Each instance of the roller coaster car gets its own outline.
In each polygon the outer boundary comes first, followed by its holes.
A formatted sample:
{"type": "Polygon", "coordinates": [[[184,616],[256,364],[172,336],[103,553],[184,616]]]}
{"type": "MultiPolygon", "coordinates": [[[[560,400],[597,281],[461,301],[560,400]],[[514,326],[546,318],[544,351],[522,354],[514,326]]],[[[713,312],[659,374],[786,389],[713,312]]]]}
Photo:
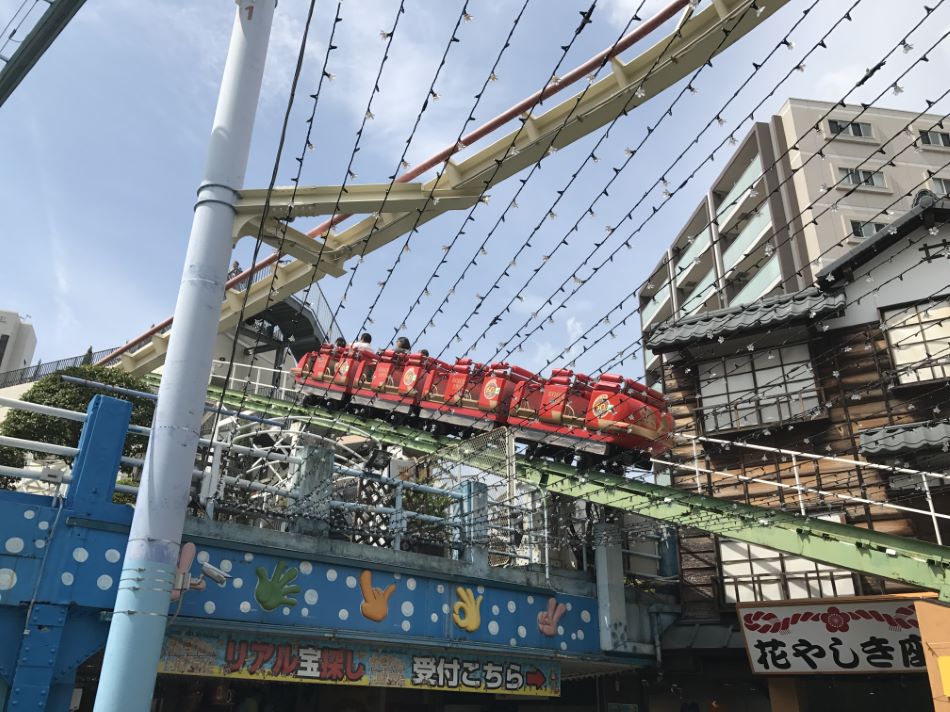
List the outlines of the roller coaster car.
{"type": "Polygon", "coordinates": [[[451,364],[419,354],[405,354],[387,350],[377,356],[369,350],[324,346],[318,351],[305,355],[293,371],[298,382],[307,391],[322,397],[386,411],[408,413],[439,430],[488,429],[508,424],[519,439],[535,442],[534,451],[568,456],[575,451],[644,465],[650,456],[668,451],[673,422],[661,394],[617,374],[603,374],[596,380],[568,369],[555,369],[547,380],[525,369],[502,362],[485,365],[466,358],[451,364]]]}

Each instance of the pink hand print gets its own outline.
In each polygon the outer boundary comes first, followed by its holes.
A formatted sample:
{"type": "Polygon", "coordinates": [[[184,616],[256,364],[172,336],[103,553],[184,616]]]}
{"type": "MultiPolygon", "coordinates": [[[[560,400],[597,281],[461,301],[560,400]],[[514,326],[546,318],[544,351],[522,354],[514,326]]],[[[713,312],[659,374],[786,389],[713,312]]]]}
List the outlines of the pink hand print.
{"type": "Polygon", "coordinates": [[[548,601],[547,609],[538,613],[538,628],[541,633],[549,637],[555,636],[557,632],[558,622],[563,616],[566,610],[566,605],[563,603],[558,604],[555,598],[551,597],[548,601]]]}
{"type": "Polygon", "coordinates": [[[190,541],[181,546],[178,564],[176,574],[175,586],[171,593],[171,600],[176,601],[180,598],[185,590],[204,590],[206,587],[206,582],[202,578],[196,579],[191,579],[188,575],[192,565],[196,556],[196,545],[190,541]]]}

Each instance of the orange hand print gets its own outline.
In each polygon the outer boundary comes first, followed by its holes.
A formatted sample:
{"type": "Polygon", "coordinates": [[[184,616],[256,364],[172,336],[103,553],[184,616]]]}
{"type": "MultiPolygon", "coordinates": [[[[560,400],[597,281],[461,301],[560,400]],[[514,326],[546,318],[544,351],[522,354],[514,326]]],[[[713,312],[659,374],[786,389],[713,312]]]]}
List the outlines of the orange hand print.
{"type": "Polygon", "coordinates": [[[391,584],[384,590],[372,586],[372,573],[368,570],[364,570],[361,574],[359,579],[360,587],[364,601],[359,608],[365,618],[375,622],[382,622],[388,616],[388,600],[396,588],[395,583],[391,584]]]}
{"type": "Polygon", "coordinates": [[[476,597],[471,589],[458,586],[456,592],[459,600],[454,603],[452,608],[453,612],[452,616],[453,620],[458,627],[469,632],[475,632],[480,627],[480,605],[483,599],[482,594],[476,597]]]}
{"type": "Polygon", "coordinates": [[[563,603],[557,604],[556,599],[552,596],[548,601],[547,610],[539,612],[538,617],[538,629],[545,636],[552,637],[556,635],[559,620],[562,618],[566,610],[566,605],[563,603]]]}

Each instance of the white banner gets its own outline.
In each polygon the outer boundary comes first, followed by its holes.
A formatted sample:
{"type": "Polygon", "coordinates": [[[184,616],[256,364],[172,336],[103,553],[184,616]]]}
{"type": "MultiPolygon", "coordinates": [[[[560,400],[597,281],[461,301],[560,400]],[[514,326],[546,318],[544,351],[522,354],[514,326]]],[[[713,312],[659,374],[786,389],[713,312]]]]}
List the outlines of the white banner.
{"type": "Polygon", "coordinates": [[[813,600],[741,604],[737,605],[740,625],[744,637],[752,671],[757,674],[829,674],[881,672],[924,672],[926,668],[918,622],[914,613],[913,598],[838,598],[817,602],[813,600]]]}

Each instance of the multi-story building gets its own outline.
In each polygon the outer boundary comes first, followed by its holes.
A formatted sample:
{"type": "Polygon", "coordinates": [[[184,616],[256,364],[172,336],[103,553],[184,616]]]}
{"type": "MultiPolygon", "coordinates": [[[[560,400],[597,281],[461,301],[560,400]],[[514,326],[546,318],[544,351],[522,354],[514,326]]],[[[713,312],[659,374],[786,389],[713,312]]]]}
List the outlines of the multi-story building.
{"type": "MultiPolygon", "coordinates": [[[[845,106],[810,100],[790,99],[770,121],[755,124],[672,242],[640,294],[641,326],[646,336],[662,322],[690,317],[707,310],[750,304],[770,296],[794,292],[814,283],[817,272],[911,208],[911,195],[924,188],[945,196],[950,189],[950,127],[944,128],[938,116],[871,107],[845,106]]],[[[645,375],[649,386],[661,389],[661,356],[645,348],[645,375]]]]}
{"type": "MultiPolygon", "coordinates": [[[[815,273],[809,286],[679,318],[668,318],[648,333],[647,346],[663,356],[662,381],[681,438],[669,458],[668,474],[674,486],[742,504],[752,504],[793,513],[805,520],[826,519],[876,531],[940,543],[948,541],[948,450],[950,392],[950,201],[924,190],[915,197],[913,207],[815,273]]],[[[789,665],[753,651],[744,614],[773,616],[777,622],[808,605],[826,611],[855,610],[862,617],[867,605],[896,605],[909,599],[890,597],[907,589],[883,578],[863,576],[817,562],[685,528],[680,533],[680,600],[683,619],[664,636],[664,659],[686,671],[717,669],[741,685],[740,670],[747,669],[741,636],[732,635],[737,627],[745,632],[749,664],[756,673],[789,675],[768,680],[773,702],[786,692],[800,701],[781,709],[842,709],[850,695],[875,694],[880,702],[917,694],[916,709],[923,709],[926,680],[899,655],[883,666],[860,657],[869,637],[852,640],[857,657],[842,667],[835,647],[845,643],[831,627],[805,635],[831,662],[793,678],[796,649],[789,647],[789,665]],[[859,692],[841,672],[874,673],[880,666],[907,676],[884,676],[859,692]],[[827,695],[827,707],[814,704],[819,695],[827,695]]],[[[782,649],[805,640],[797,629],[768,643],[782,649]]],[[[906,636],[889,651],[917,649],[920,639],[906,636]]],[[[770,526],[765,516],[756,525],[770,526]]]]}
{"type": "Polygon", "coordinates": [[[36,336],[32,325],[27,322],[15,312],[0,310],[0,373],[28,366],[32,360],[36,345],[36,336]]]}

